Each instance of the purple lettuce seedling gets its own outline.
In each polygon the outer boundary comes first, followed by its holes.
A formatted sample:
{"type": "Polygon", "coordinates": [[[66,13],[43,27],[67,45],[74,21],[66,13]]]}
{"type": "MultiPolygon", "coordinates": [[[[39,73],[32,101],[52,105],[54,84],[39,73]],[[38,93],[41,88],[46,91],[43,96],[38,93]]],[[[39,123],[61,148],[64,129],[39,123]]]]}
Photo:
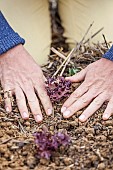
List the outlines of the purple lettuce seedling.
{"type": "Polygon", "coordinates": [[[50,99],[52,102],[52,103],[61,101],[63,99],[66,97],[68,97],[71,91],[71,84],[73,84],[69,81],[64,79],[66,78],[62,77],[58,77],[57,79],[53,78],[48,78],[46,82],[44,83],[46,83],[46,87],[47,93],[50,98],[50,99]]]}
{"type": "Polygon", "coordinates": [[[35,142],[37,150],[37,157],[40,158],[44,158],[49,159],[52,155],[55,152],[53,151],[57,151],[60,146],[68,146],[70,142],[70,138],[68,134],[66,133],[61,132],[57,132],[53,134],[47,131],[38,131],[40,132],[35,132],[34,134],[35,142]]]}

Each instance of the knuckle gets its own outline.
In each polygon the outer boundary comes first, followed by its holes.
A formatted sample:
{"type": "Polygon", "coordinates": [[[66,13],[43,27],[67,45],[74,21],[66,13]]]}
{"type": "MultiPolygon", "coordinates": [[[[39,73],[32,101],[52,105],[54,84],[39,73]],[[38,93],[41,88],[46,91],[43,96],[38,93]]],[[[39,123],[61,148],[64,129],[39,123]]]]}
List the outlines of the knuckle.
{"type": "Polygon", "coordinates": [[[73,98],[77,98],[80,97],[80,93],[76,91],[76,93],[75,91],[72,95],[73,98]]]}
{"type": "Polygon", "coordinates": [[[101,100],[95,100],[95,104],[96,106],[100,106],[101,104],[101,100]]]}
{"type": "Polygon", "coordinates": [[[83,103],[88,103],[89,102],[89,98],[83,97],[81,99],[83,103]]]}
{"type": "Polygon", "coordinates": [[[29,103],[33,103],[37,102],[37,97],[36,96],[34,97],[30,98],[32,97],[28,97],[28,101],[29,103]]]}

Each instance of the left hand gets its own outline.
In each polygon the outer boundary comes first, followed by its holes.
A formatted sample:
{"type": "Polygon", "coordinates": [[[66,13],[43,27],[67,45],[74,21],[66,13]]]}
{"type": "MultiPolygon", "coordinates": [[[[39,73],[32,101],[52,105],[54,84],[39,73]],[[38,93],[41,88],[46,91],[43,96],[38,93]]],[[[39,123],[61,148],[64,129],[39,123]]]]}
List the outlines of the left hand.
{"type": "Polygon", "coordinates": [[[105,101],[109,101],[107,107],[104,112],[103,115],[103,120],[107,120],[111,115],[113,112],[113,61],[103,58],[101,58],[101,59],[91,64],[84,69],[82,71],[71,77],[65,78],[73,82],[78,82],[83,81],[83,82],[71,95],[63,105],[61,109],[61,113],[62,112],[64,117],[67,118],[71,117],[74,113],[87,106],[88,106],[83,112],[79,119],[81,122],[85,122],[90,116],[100,108],[105,101]]]}

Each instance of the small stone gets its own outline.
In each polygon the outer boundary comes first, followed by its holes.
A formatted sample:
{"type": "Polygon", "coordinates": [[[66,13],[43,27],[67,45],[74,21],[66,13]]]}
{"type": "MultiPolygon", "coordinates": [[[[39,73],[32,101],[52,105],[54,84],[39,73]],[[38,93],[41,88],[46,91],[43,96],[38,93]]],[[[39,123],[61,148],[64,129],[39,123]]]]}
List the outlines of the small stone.
{"type": "Polygon", "coordinates": [[[91,155],[90,157],[89,155],[89,159],[93,162],[97,161],[98,159],[99,158],[95,155],[91,155]]]}
{"type": "Polygon", "coordinates": [[[24,156],[27,156],[29,154],[27,153],[29,152],[26,151],[22,152],[23,157],[24,156]]]}
{"type": "Polygon", "coordinates": [[[88,140],[94,140],[94,138],[93,134],[88,134],[87,137],[88,140]]]}
{"type": "Polygon", "coordinates": [[[69,167],[65,167],[64,170],[71,170],[71,167],[67,166],[69,167]]]}
{"type": "Polygon", "coordinates": [[[58,157],[53,158],[56,159],[54,161],[56,166],[60,166],[60,159],[59,161],[58,157]]]}
{"type": "Polygon", "coordinates": [[[49,164],[49,160],[42,158],[40,160],[40,164],[44,165],[48,165],[49,164]]]}
{"type": "Polygon", "coordinates": [[[103,162],[99,164],[98,165],[97,169],[100,170],[104,170],[105,168],[105,164],[103,162]]]}
{"type": "Polygon", "coordinates": [[[25,124],[26,126],[30,126],[30,122],[28,121],[26,121],[25,124]]]}
{"type": "Polygon", "coordinates": [[[106,141],[106,136],[102,135],[98,135],[100,136],[96,136],[96,141],[106,141]]]}
{"type": "Polygon", "coordinates": [[[106,120],[108,121],[104,121],[104,124],[107,126],[112,126],[113,124],[113,120],[106,120]]]}
{"type": "Polygon", "coordinates": [[[31,156],[27,157],[27,164],[30,168],[34,168],[35,163],[36,165],[36,161],[35,157],[31,156]]]}
{"type": "Polygon", "coordinates": [[[81,115],[83,111],[79,111],[76,113],[77,117],[81,115]]]}
{"type": "Polygon", "coordinates": [[[54,131],[54,126],[50,126],[50,130],[53,131],[54,131]]]}
{"type": "Polygon", "coordinates": [[[4,132],[0,131],[0,138],[3,137],[3,133],[4,132]]]}
{"type": "Polygon", "coordinates": [[[12,126],[12,123],[11,122],[7,122],[6,125],[7,126],[12,126]]]}
{"type": "Polygon", "coordinates": [[[94,128],[86,128],[85,131],[87,134],[94,134],[94,128]]]}
{"type": "Polygon", "coordinates": [[[7,130],[6,133],[9,135],[13,135],[15,133],[11,130],[7,130]]]}
{"type": "Polygon", "coordinates": [[[28,132],[30,130],[30,126],[27,126],[26,129],[28,132]]]}
{"type": "Polygon", "coordinates": [[[69,158],[67,157],[63,159],[64,164],[67,166],[71,164],[72,164],[73,160],[72,162],[72,158],[69,158]]]}
{"type": "Polygon", "coordinates": [[[74,126],[72,127],[78,126],[78,121],[71,121],[67,123],[72,126],[74,126]]]}

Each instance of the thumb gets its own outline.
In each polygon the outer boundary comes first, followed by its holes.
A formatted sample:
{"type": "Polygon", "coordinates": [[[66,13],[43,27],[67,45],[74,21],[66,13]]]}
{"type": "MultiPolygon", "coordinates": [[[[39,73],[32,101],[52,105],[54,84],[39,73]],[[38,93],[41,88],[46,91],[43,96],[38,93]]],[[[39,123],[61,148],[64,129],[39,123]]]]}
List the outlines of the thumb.
{"type": "Polygon", "coordinates": [[[78,73],[70,77],[67,77],[64,79],[69,80],[72,82],[79,82],[83,80],[84,80],[86,73],[86,69],[81,70],[79,73],[78,73]]]}

